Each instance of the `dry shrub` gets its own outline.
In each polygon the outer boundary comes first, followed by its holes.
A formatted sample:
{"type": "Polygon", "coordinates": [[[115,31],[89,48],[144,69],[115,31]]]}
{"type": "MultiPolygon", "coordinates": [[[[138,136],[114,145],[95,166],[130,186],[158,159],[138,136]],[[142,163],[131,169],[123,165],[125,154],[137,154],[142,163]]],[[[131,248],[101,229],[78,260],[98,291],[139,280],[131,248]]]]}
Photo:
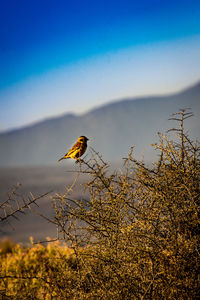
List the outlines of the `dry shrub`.
{"type": "MultiPolygon", "coordinates": [[[[58,227],[58,237],[66,242],[73,250],[73,254],[70,259],[61,258],[59,267],[54,269],[53,286],[49,285],[48,290],[52,297],[64,299],[197,299],[199,292],[198,285],[199,233],[200,165],[200,148],[198,142],[193,142],[186,133],[184,129],[184,121],[193,114],[182,109],[181,112],[174,115],[173,119],[178,121],[179,127],[171,129],[170,133],[166,135],[159,134],[160,142],[154,146],[159,153],[158,161],[149,167],[144,163],[134,159],[134,148],[130,151],[129,155],[124,161],[124,166],[121,171],[111,172],[107,163],[93,149],[91,158],[80,162],[78,175],[83,174],[88,177],[87,183],[82,186],[83,194],[81,199],[72,198],[72,190],[76,188],[78,177],[73,185],[64,195],[58,194],[54,197],[55,216],[50,221],[58,227]],[[176,134],[175,139],[170,137],[172,133],[176,134]]],[[[41,278],[48,278],[48,272],[39,274],[41,278]]]]}

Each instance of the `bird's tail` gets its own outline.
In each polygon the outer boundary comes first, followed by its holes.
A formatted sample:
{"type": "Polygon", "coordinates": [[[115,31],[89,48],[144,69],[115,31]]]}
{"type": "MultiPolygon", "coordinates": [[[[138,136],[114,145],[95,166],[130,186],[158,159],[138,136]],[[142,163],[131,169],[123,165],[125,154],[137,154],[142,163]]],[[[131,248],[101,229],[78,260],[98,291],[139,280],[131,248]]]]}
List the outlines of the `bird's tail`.
{"type": "Polygon", "coordinates": [[[59,162],[64,159],[66,159],[68,158],[64,156],[64,157],[61,158],[57,161],[59,162]]]}

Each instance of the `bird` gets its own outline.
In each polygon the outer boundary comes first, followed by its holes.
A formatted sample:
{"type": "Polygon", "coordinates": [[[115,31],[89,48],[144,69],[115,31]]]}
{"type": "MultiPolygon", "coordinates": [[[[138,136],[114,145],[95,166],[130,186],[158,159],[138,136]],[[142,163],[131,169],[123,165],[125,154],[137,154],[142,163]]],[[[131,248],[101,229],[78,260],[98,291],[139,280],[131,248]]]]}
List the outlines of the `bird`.
{"type": "Polygon", "coordinates": [[[85,152],[87,148],[87,142],[89,139],[85,136],[80,136],[77,141],[69,151],[62,157],[57,161],[60,162],[61,160],[70,158],[72,159],[76,159],[77,161],[78,162],[80,158],[85,152]]]}

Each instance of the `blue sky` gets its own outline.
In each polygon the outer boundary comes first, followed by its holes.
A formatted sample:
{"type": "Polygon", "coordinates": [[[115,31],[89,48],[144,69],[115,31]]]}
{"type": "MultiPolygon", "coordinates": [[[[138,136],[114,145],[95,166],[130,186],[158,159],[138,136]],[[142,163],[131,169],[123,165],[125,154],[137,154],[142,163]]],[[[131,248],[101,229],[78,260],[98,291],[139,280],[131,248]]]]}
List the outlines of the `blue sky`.
{"type": "Polygon", "coordinates": [[[200,80],[200,0],[142,0],[98,1],[80,0],[74,1],[34,0],[11,0],[1,1],[0,18],[0,131],[26,125],[44,118],[69,112],[82,113],[93,107],[103,104],[110,100],[142,95],[171,93],[200,80]]]}

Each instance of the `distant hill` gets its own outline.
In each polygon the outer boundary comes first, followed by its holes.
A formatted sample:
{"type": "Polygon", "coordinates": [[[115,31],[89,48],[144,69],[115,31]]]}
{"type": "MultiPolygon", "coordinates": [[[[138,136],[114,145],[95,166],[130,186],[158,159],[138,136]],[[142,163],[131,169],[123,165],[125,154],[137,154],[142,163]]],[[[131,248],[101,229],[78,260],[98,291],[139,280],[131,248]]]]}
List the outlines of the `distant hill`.
{"type": "Polygon", "coordinates": [[[124,99],[99,107],[79,116],[72,114],[68,114],[55,118],[48,119],[30,126],[0,134],[0,166],[13,166],[34,165],[55,164],[60,156],[64,154],[77,138],[79,135],[85,135],[90,139],[89,144],[103,155],[106,160],[118,161],[129,153],[130,146],[135,145],[135,155],[140,158],[143,152],[147,159],[152,159],[152,153],[150,145],[156,140],[158,131],[164,132],[175,124],[171,121],[167,121],[170,115],[182,108],[190,107],[194,113],[195,117],[186,121],[186,127],[194,138],[200,138],[200,82],[192,87],[170,96],[156,96],[128,99],[124,99]]]}

